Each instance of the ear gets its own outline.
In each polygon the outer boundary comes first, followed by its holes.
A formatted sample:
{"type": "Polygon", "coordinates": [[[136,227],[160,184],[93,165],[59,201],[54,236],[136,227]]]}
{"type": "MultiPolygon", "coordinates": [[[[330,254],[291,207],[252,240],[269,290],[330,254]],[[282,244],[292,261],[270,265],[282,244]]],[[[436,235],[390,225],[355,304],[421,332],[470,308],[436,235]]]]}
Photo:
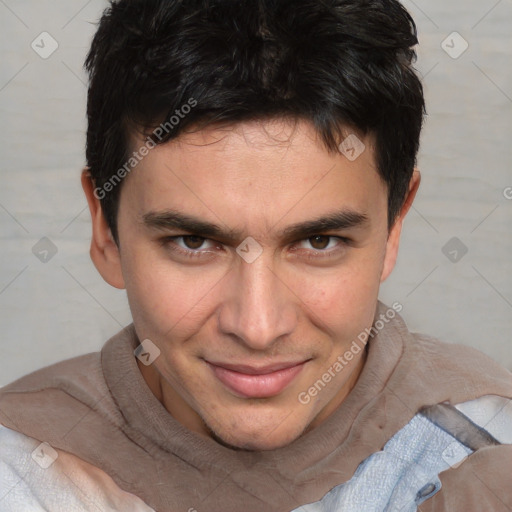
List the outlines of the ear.
{"type": "Polygon", "coordinates": [[[408,193],[399,214],[394,223],[389,233],[387,242],[383,268],[381,276],[381,282],[385,281],[392,271],[395,265],[398,253],[399,244],[403,221],[405,216],[412,205],[421,181],[421,176],[418,169],[414,169],[409,185],[408,193]]]}
{"type": "Polygon", "coordinates": [[[92,237],[90,251],[91,258],[95,266],[105,281],[116,288],[122,289],[125,287],[122,272],[119,248],[114,240],[110,229],[107,224],[98,196],[95,192],[95,183],[88,169],[87,167],[82,171],[81,180],[83,189],[87,199],[92,221],[92,237]]]}

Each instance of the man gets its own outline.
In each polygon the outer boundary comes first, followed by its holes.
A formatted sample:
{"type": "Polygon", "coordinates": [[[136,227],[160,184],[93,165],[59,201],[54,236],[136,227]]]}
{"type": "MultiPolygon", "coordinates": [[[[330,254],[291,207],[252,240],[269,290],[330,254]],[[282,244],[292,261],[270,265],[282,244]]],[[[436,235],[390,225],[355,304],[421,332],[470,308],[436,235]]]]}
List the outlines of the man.
{"type": "Polygon", "coordinates": [[[100,353],[89,354],[45,368],[4,387],[0,395],[0,510],[245,511],[512,511],[512,375],[479,352],[409,332],[399,314],[403,305],[378,302],[379,287],[394,268],[403,221],[418,189],[421,176],[414,169],[424,109],[422,87],[412,68],[416,38],[414,23],[402,6],[393,0],[119,0],[104,13],[86,62],[90,77],[88,104],[87,166],[81,177],[93,221],[91,256],[100,274],[112,286],[126,289],[134,322],[107,342],[100,353]]]}

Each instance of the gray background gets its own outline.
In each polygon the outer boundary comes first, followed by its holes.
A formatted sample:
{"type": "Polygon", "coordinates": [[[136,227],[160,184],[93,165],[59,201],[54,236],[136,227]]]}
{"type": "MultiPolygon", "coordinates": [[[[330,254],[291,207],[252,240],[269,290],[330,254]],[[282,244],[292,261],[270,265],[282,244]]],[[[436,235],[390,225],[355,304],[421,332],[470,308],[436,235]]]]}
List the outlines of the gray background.
{"type": "MultiPolygon", "coordinates": [[[[81,67],[97,20],[107,3],[102,0],[79,1],[61,0],[0,0],[1,63],[0,68],[0,135],[2,154],[0,161],[0,321],[1,329],[0,386],[39,367],[70,357],[99,349],[107,338],[131,321],[125,294],[104,283],[89,259],[90,220],[78,178],[84,162],[86,77],[81,67]],[[30,47],[33,40],[41,53],[51,48],[48,36],[38,36],[45,31],[58,42],[58,49],[45,60],[30,47]],[[49,238],[58,250],[54,256],[46,241],[36,245],[43,236],[49,238]]],[[[382,289],[381,299],[390,304],[396,300],[404,304],[403,314],[410,328],[450,341],[475,346],[512,369],[510,337],[512,330],[512,142],[512,0],[479,0],[461,1],[420,0],[404,2],[418,24],[420,43],[417,68],[424,77],[428,111],[419,163],[424,178],[416,203],[406,222],[397,268],[382,289]],[[470,45],[464,53],[453,59],[464,47],[464,40],[470,45]]]]}

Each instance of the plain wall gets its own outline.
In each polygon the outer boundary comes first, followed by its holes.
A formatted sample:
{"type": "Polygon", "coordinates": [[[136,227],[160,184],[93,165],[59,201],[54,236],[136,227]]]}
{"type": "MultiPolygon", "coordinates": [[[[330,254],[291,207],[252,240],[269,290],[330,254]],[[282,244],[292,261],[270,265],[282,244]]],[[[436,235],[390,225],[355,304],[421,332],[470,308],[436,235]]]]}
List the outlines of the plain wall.
{"type": "MultiPolygon", "coordinates": [[[[98,18],[106,5],[105,1],[9,0],[0,3],[0,29],[2,48],[0,71],[0,247],[0,319],[1,331],[0,386],[38,368],[66,358],[100,349],[105,340],[131,321],[125,293],[105,284],[89,259],[90,221],[79,179],[84,162],[86,79],[82,66],[98,18]],[[50,50],[52,42],[40,33],[47,32],[58,42],[58,49],[45,60],[31,48],[32,40],[40,52],[50,50]],[[48,258],[56,248],[57,252],[46,263],[37,258],[32,249],[45,236],[54,244],[43,241],[34,251],[48,258]]],[[[402,313],[410,328],[448,341],[475,346],[512,369],[511,333],[512,329],[512,187],[512,78],[511,73],[512,35],[512,3],[508,0],[462,1],[418,0],[403,2],[417,22],[420,42],[417,67],[423,76],[428,110],[419,162],[423,180],[417,200],[406,221],[397,268],[382,288],[381,300],[390,304],[397,300],[405,306],[402,313]],[[452,55],[463,47],[456,30],[470,45],[462,55],[453,59],[442,47],[442,41],[452,55]]]]}

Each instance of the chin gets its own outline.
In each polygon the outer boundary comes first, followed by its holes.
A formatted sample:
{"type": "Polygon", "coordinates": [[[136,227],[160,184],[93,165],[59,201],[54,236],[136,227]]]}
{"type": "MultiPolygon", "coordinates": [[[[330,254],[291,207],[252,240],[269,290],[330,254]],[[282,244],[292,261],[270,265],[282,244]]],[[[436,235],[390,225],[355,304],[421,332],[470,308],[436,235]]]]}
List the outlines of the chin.
{"type": "Polygon", "coordinates": [[[229,448],[237,450],[252,451],[269,451],[284,447],[294,441],[297,437],[287,438],[288,439],[271,438],[263,439],[260,441],[254,439],[244,438],[235,438],[228,441],[215,435],[216,440],[223,445],[229,448]]]}
{"type": "Polygon", "coordinates": [[[232,431],[227,431],[223,429],[214,430],[209,426],[207,426],[213,439],[225,446],[232,449],[251,451],[265,451],[277,449],[285,446],[291,443],[301,436],[305,429],[289,429],[285,431],[279,431],[279,425],[270,427],[263,432],[250,429],[244,432],[237,428],[232,431]]]}

